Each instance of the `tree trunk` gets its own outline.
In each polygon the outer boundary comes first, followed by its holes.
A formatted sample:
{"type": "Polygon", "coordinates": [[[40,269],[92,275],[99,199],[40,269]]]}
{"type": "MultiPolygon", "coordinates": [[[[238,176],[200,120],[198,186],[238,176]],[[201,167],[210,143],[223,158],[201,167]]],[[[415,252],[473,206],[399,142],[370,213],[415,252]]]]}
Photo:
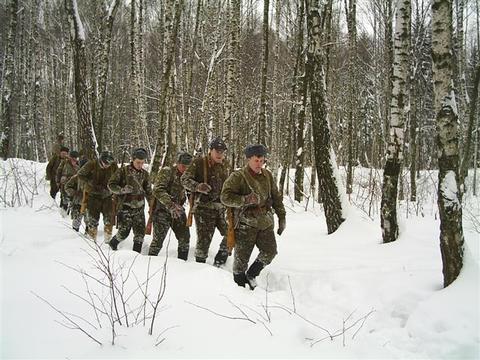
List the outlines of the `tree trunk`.
{"type": "Polygon", "coordinates": [[[258,120],[259,127],[258,130],[258,143],[266,145],[266,140],[267,136],[266,131],[266,118],[267,96],[267,86],[268,64],[269,47],[268,40],[269,27],[268,24],[269,0],[264,0],[263,23],[263,45],[262,43],[263,50],[261,84],[260,108],[258,120]]]}
{"type": "Polygon", "coordinates": [[[463,265],[463,250],[464,240],[462,226],[462,212],[461,195],[459,189],[459,154],[458,143],[457,110],[455,100],[455,93],[452,87],[453,76],[452,51],[452,0],[434,0],[432,4],[432,42],[433,80],[435,96],[434,105],[436,118],[437,134],[439,175],[438,192],[438,201],[440,220],[440,246],[443,265],[444,287],[448,286],[457,278],[463,265]]]}
{"type": "Polygon", "coordinates": [[[170,23],[173,19],[173,30],[166,32],[165,37],[164,69],[162,76],[162,88],[160,93],[159,112],[159,130],[155,149],[155,153],[152,159],[151,170],[151,174],[156,174],[160,167],[164,162],[167,157],[167,153],[168,149],[165,149],[165,146],[168,142],[167,138],[168,126],[166,132],[165,130],[167,110],[167,102],[169,94],[170,79],[175,55],[175,40],[177,37],[181,14],[183,7],[183,0],[177,1],[171,0],[165,5],[171,8],[175,3],[175,14],[167,15],[166,13],[165,25],[165,29],[170,29],[171,27],[170,23]],[[170,18],[174,15],[174,19],[170,18]]]}
{"type": "Polygon", "coordinates": [[[100,152],[103,148],[103,134],[105,118],[105,112],[107,92],[108,74],[110,59],[110,53],[112,34],[114,20],[120,1],[118,0],[112,0],[108,8],[104,8],[104,12],[102,18],[102,36],[103,34],[99,70],[99,76],[98,83],[99,81],[98,104],[98,115],[97,119],[98,129],[98,145],[100,152]]]}
{"type": "Polygon", "coordinates": [[[71,37],[74,55],[74,82],[78,127],[79,131],[80,145],[85,155],[90,159],[98,157],[97,144],[92,121],[89,97],[87,81],[87,65],[85,49],[85,31],[79,14],[76,0],[65,0],[65,6],[70,19],[72,29],[71,33],[71,37]]]}
{"type": "MultiPolygon", "coordinates": [[[[463,158],[461,162],[461,169],[460,174],[461,178],[460,182],[463,188],[465,184],[465,179],[468,175],[468,168],[470,164],[470,160],[472,155],[472,140],[474,132],[474,125],[477,109],[476,110],[478,99],[480,76],[480,59],[477,59],[477,64],[475,70],[473,87],[470,105],[469,114],[469,118],[467,127],[466,138],[466,144],[464,149],[463,158]]],[[[475,134],[478,134],[479,130],[477,125],[476,129],[475,134]]]]}
{"type": "Polygon", "coordinates": [[[335,175],[337,171],[333,150],[331,147],[330,134],[328,120],[328,111],[326,101],[326,94],[323,64],[323,56],[321,40],[321,34],[324,29],[321,28],[320,14],[317,0],[306,0],[308,44],[307,56],[306,73],[310,91],[312,120],[312,131],[314,140],[316,167],[326,219],[328,232],[330,234],[337,230],[344,220],[342,213],[342,206],[340,198],[340,185],[339,180],[335,175]]]}
{"type": "Polygon", "coordinates": [[[348,71],[349,75],[348,80],[348,93],[347,97],[348,128],[347,134],[348,152],[347,171],[346,190],[347,194],[351,194],[353,191],[353,168],[356,162],[354,154],[354,130],[356,118],[356,113],[357,103],[355,99],[357,95],[356,92],[356,53],[357,55],[356,44],[357,41],[356,36],[356,0],[349,0],[347,6],[347,0],[345,0],[345,7],[348,31],[348,71]]]}
{"type": "Polygon", "coordinates": [[[381,210],[381,223],[383,239],[384,243],[395,241],[398,236],[397,201],[398,182],[403,159],[404,135],[404,129],[408,99],[407,81],[409,66],[411,10],[411,5],[410,0],[401,0],[396,13],[395,28],[393,75],[393,83],[391,103],[390,128],[390,134],[387,151],[387,158],[384,170],[382,191],[381,210]]]}
{"type": "Polygon", "coordinates": [[[14,79],[14,61],[16,37],[16,30],[18,15],[18,0],[10,0],[10,8],[9,14],[10,18],[9,29],[7,40],[7,51],[5,55],[4,76],[1,110],[2,117],[3,129],[1,136],[2,146],[1,151],[3,159],[6,160],[10,154],[10,145],[12,141],[14,119],[13,118],[13,104],[12,99],[14,95],[13,90],[15,86],[14,79]]]}
{"type": "Polygon", "coordinates": [[[307,94],[307,83],[305,77],[304,43],[304,19],[305,13],[303,0],[301,2],[298,17],[297,53],[300,75],[295,78],[300,97],[300,108],[298,112],[295,131],[296,135],[295,169],[295,176],[294,199],[299,202],[303,200],[304,188],[303,184],[304,180],[304,176],[305,140],[305,113],[307,94]]]}

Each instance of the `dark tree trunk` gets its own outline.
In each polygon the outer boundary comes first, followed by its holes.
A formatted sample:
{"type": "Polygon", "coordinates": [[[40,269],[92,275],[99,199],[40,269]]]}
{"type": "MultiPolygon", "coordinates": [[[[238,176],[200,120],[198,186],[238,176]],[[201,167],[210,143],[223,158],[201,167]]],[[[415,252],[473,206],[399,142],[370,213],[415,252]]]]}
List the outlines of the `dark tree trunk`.
{"type": "Polygon", "coordinates": [[[334,172],[336,166],[331,147],[330,134],[328,122],[328,112],[326,104],[326,94],[323,63],[323,56],[321,40],[321,35],[322,31],[318,3],[315,1],[306,0],[308,44],[307,56],[306,73],[310,91],[312,120],[312,130],[314,141],[314,148],[317,172],[319,183],[326,219],[329,234],[337,230],[343,221],[339,187],[336,181],[334,172]]]}

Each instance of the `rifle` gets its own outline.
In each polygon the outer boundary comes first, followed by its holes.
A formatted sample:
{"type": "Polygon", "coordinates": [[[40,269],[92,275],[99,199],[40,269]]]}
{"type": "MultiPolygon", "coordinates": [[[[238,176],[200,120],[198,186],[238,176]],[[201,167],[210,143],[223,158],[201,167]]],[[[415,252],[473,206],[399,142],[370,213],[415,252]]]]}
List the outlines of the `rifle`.
{"type": "Polygon", "coordinates": [[[87,206],[88,194],[87,190],[84,189],[83,192],[82,200],[81,201],[80,214],[84,214],[87,206]]]}
{"type": "Polygon", "coordinates": [[[187,227],[191,227],[193,222],[193,213],[192,208],[193,210],[194,198],[195,194],[193,191],[189,196],[188,200],[189,206],[189,211],[187,215],[186,224],[187,227]]]}
{"type": "Polygon", "coordinates": [[[156,198],[153,198],[153,199],[149,205],[149,211],[148,213],[149,215],[147,223],[145,227],[145,235],[151,235],[152,231],[153,213],[156,206],[156,198]]]}
{"type": "Polygon", "coordinates": [[[230,256],[235,245],[235,235],[234,228],[235,226],[234,221],[233,212],[232,208],[228,207],[226,211],[227,219],[227,249],[230,256]]]}
{"type": "MultiPolygon", "coordinates": [[[[112,195],[112,206],[111,223],[112,227],[116,225],[118,230],[117,222],[116,220],[117,216],[118,208],[117,210],[118,204],[118,198],[116,194],[112,195]]],[[[123,169],[125,160],[125,155],[126,151],[124,149],[122,157],[122,161],[120,169],[117,171],[121,171],[123,169]]]]}

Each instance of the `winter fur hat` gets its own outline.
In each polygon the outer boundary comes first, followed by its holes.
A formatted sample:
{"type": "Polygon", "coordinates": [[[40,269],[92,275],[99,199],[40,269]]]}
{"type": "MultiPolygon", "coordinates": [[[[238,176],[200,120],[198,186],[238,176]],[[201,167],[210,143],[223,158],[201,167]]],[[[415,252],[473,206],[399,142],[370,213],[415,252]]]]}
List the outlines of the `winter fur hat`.
{"type": "Polygon", "coordinates": [[[69,157],[74,158],[78,158],[79,156],[79,152],[75,150],[71,150],[69,153],[69,157]]]}
{"type": "Polygon", "coordinates": [[[177,157],[177,163],[185,165],[189,165],[192,163],[192,159],[193,159],[192,155],[187,152],[180,152],[177,157]]]}
{"type": "Polygon", "coordinates": [[[227,147],[225,143],[220,137],[215,137],[209,144],[209,149],[213,149],[221,151],[226,151],[227,149],[227,147]]]}
{"type": "Polygon", "coordinates": [[[244,153],[247,159],[253,156],[262,157],[266,157],[267,153],[267,149],[264,145],[260,144],[250,144],[245,147],[244,152],[244,153]]]}
{"type": "Polygon", "coordinates": [[[135,159],[145,160],[147,157],[147,151],[143,148],[136,148],[132,153],[132,158],[135,159]]]}
{"type": "Polygon", "coordinates": [[[100,154],[99,159],[102,163],[106,165],[110,165],[114,162],[114,158],[111,152],[109,151],[104,151],[100,154]]]}

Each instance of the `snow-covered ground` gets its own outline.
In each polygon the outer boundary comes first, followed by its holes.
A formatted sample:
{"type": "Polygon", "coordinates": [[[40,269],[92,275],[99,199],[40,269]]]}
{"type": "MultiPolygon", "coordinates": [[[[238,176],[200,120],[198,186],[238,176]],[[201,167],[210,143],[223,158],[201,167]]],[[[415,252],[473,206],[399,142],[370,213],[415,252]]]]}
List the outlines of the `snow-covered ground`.
{"type": "Polygon", "coordinates": [[[367,169],[358,169],[356,187],[346,221],[337,232],[328,236],[321,206],[313,201],[296,204],[286,195],[284,200],[287,210],[287,228],[278,241],[278,255],[259,277],[259,287],[252,291],[235,286],[231,275],[232,259],[221,270],[211,265],[220,240],[219,233],[215,234],[207,264],[196,264],[193,259],[196,236],[193,227],[189,261],[176,260],[176,239],[170,232],[168,251],[164,248],[158,257],[145,256],[152,236],[146,236],[141,256],[133,252],[131,235],[115,253],[102,243],[103,233],[100,226],[98,248],[71,229],[69,220],[60,216],[57,206],[48,195],[48,184],[43,180],[45,165],[21,160],[0,163],[1,263],[1,358],[254,358],[471,359],[480,358],[479,200],[468,194],[464,202],[465,258],[461,276],[444,290],[439,242],[439,225],[435,196],[436,172],[422,173],[417,204],[402,202],[400,207],[401,235],[395,243],[382,244],[378,212],[380,176],[376,175],[376,184],[367,169]],[[109,282],[103,272],[112,271],[115,287],[116,303],[122,324],[114,323],[114,337],[109,319],[116,317],[111,300],[109,282]],[[155,314],[153,334],[149,335],[152,310],[160,290],[164,291],[155,314]],[[368,190],[370,185],[377,188],[377,193],[368,190]],[[14,178],[24,183],[16,187],[14,178]]]}

